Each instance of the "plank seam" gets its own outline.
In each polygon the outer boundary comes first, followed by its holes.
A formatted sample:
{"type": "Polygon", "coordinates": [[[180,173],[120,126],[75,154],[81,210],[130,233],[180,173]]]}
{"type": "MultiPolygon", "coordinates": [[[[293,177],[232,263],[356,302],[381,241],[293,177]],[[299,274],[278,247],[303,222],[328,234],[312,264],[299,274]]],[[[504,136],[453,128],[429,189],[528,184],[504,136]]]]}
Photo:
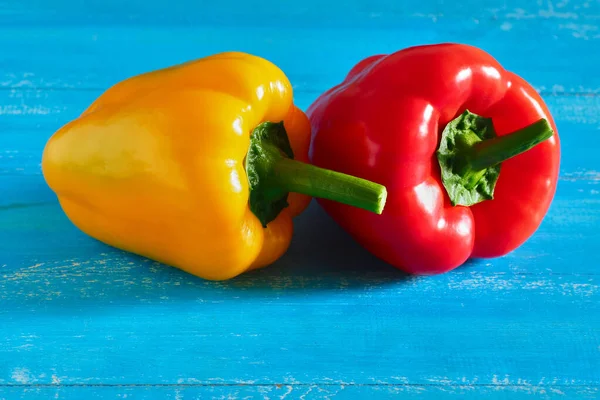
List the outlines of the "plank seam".
{"type": "Polygon", "coordinates": [[[266,383],[262,384],[246,383],[196,383],[182,384],[178,383],[152,384],[141,383],[123,384],[87,384],[83,383],[65,384],[0,384],[0,388],[11,388],[15,387],[24,388],[59,388],[63,387],[67,388],[74,387],[175,387],[179,388],[192,387],[281,387],[285,386],[300,387],[320,386],[331,387],[341,386],[356,387],[488,387],[492,388],[496,387],[509,388],[600,388],[600,384],[585,385],[581,384],[572,385],[566,384],[545,384],[541,385],[519,384],[458,384],[410,383],[341,383],[319,382],[317,383],[266,383]]]}
{"type": "MultiPolygon", "coordinates": [[[[29,91],[52,92],[92,92],[97,91],[99,92],[107,90],[111,85],[104,87],[81,87],[77,88],[65,87],[40,87],[34,86],[30,87],[18,86],[4,86],[0,87],[0,91],[17,91],[24,92],[29,91]]],[[[537,91],[541,96],[564,97],[600,97],[600,88],[598,91],[588,92],[560,92],[543,90],[541,91],[537,91]]],[[[294,93],[319,94],[325,91],[325,89],[320,90],[314,89],[294,89],[294,93]]]]}

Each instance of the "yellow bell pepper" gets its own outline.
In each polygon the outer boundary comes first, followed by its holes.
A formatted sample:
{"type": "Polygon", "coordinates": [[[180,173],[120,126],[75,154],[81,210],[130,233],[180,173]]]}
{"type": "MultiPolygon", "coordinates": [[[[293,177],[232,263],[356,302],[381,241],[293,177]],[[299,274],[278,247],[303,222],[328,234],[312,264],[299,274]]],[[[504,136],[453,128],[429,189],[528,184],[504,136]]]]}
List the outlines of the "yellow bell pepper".
{"type": "Polygon", "coordinates": [[[246,53],[230,52],[215,55],[129,78],[109,88],[78,117],[58,130],[47,142],[42,159],[42,168],[47,184],[56,193],[62,209],[75,226],[87,234],[107,244],[181,269],[199,277],[212,280],[229,279],[249,270],[269,265],[285,253],[292,237],[292,218],[304,210],[312,197],[324,197],[381,214],[387,193],[383,186],[354,177],[318,168],[306,163],[310,141],[310,125],[306,116],[293,102],[291,84],[282,71],[269,61],[246,53]]]}

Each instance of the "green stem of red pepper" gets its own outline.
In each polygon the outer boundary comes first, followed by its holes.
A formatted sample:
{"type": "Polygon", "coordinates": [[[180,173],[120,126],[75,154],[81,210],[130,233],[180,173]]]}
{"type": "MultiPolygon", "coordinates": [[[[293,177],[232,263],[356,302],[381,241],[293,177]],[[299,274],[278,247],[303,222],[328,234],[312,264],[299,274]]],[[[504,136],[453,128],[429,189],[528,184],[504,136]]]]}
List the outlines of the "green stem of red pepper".
{"type": "Polygon", "coordinates": [[[501,163],[532,148],[538,144],[550,138],[554,132],[548,121],[543,118],[534,123],[513,133],[482,141],[474,145],[473,154],[469,162],[470,165],[473,170],[483,170],[501,163]]]}
{"type": "Polygon", "coordinates": [[[437,155],[441,170],[443,184],[453,205],[462,205],[469,206],[485,200],[493,199],[494,188],[500,173],[500,166],[502,162],[529,150],[540,143],[550,138],[554,132],[547,120],[541,119],[525,127],[507,135],[497,136],[491,120],[466,111],[447,125],[443,131],[437,155]]]}

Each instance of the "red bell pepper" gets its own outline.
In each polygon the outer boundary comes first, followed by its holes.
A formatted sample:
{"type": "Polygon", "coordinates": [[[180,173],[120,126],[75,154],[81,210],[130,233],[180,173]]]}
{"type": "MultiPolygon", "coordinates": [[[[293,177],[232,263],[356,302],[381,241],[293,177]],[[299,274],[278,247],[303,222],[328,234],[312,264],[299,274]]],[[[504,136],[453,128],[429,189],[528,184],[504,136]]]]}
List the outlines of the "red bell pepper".
{"type": "Polygon", "coordinates": [[[389,55],[370,56],[353,67],[343,82],[322,94],[308,109],[313,132],[310,159],[313,164],[381,183],[389,189],[386,209],[379,215],[325,200],[319,201],[328,214],[370,252],[400,269],[412,274],[433,274],[446,272],[459,266],[471,257],[486,258],[504,255],[521,245],[537,230],[549,207],[555,193],[559,170],[560,148],[556,126],[547,107],[534,89],[520,77],[503,69],[492,56],[480,49],[467,45],[446,43],[408,48],[389,55]]]}

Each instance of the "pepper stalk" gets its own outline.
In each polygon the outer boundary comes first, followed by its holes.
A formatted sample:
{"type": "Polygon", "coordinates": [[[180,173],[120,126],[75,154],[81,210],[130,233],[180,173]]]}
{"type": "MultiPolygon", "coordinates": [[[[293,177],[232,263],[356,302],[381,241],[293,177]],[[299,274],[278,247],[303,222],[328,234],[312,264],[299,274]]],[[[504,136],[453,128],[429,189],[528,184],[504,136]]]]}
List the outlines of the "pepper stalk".
{"type": "Polygon", "coordinates": [[[543,118],[523,128],[509,134],[497,137],[491,118],[482,117],[467,110],[458,117],[448,123],[443,131],[439,147],[436,153],[441,170],[442,182],[453,205],[471,206],[480,202],[493,199],[494,190],[500,173],[501,163],[527,151],[551,137],[554,132],[547,120],[543,118]]]}
{"type": "Polygon", "coordinates": [[[380,215],[383,211],[387,197],[387,191],[384,186],[361,178],[322,168],[293,159],[294,155],[283,123],[264,122],[256,127],[251,134],[249,150],[246,157],[246,167],[250,188],[250,208],[265,228],[288,205],[287,198],[290,192],[300,193],[306,195],[335,201],[370,211],[380,215]]]}

